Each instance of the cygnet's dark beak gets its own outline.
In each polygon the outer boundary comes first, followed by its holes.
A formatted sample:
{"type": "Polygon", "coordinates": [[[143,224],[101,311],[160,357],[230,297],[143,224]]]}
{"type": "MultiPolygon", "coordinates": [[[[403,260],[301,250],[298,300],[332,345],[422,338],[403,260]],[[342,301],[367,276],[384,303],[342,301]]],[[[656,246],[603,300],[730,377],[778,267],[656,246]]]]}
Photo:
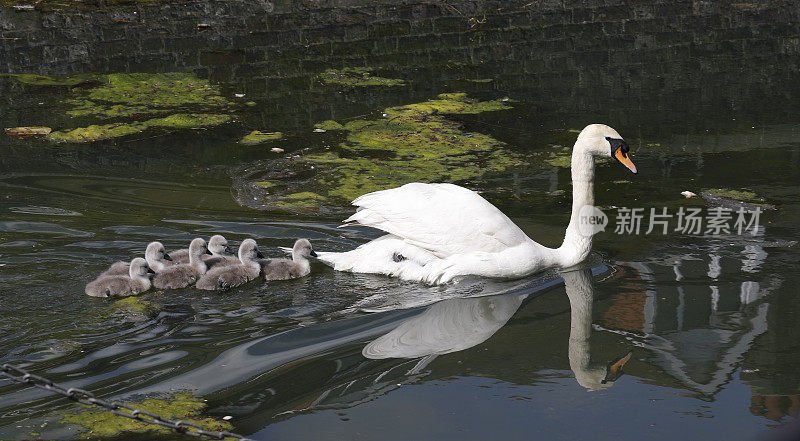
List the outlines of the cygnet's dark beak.
{"type": "Polygon", "coordinates": [[[261,250],[256,249],[256,255],[258,258],[262,258],[262,260],[265,256],[259,251],[261,250]]]}
{"type": "Polygon", "coordinates": [[[147,267],[147,273],[151,274],[155,274],[155,271],[153,270],[149,267],[147,267]]]}
{"type": "Polygon", "coordinates": [[[231,246],[226,245],[224,252],[230,254],[235,254],[234,250],[229,247],[231,246]]]}
{"type": "Polygon", "coordinates": [[[169,254],[165,253],[164,252],[163,259],[169,261],[173,261],[173,260],[169,254]]]}
{"type": "Polygon", "coordinates": [[[310,256],[314,257],[318,257],[317,253],[313,250],[310,252],[310,256]]]}
{"type": "Polygon", "coordinates": [[[611,156],[615,158],[619,162],[628,168],[632,172],[635,174],[638,174],[637,168],[632,162],[629,157],[628,153],[630,149],[628,145],[623,139],[607,138],[608,142],[610,143],[611,149],[611,156]]]}
{"type": "Polygon", "coordinates": [[[604,379],[600,382],[603,384],[616,381],[623,373],[622,369],[624,366],[630,359],[632,355],[632,352],[628,352],[627,354],[612,362],[608,364],[606,375],[604,379]]]}
{"type": "Polygon", "coordinates": [[[213,254],[206,246],[204,254],[210,255],[214,255],[213,254]]]}

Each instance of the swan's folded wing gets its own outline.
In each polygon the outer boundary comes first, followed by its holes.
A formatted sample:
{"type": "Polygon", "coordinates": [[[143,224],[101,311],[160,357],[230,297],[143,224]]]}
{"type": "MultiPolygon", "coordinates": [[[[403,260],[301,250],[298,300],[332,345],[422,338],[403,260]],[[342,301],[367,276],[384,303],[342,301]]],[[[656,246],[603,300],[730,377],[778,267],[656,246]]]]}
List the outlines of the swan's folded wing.
{"type": "Polygon", "coordinates": [[[411,183],[397,188],[369,193],[354,200],[353,205],[359,206],[356,213],[346,219],[344,223],[355,223],[379,229],[399,237],[409,243],[430,251],[438,257],[446,257],[450,255],[475,251],[496,252],[518,245],[527,240],[526,235],[503,213],[475,192],[452,184],[433,184],[411,183]]]}

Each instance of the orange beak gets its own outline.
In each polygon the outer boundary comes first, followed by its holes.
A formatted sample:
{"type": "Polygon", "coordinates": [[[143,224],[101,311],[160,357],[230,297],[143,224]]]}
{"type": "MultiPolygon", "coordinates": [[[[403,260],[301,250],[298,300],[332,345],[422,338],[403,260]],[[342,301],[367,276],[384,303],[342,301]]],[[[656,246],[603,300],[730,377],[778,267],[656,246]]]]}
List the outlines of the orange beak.
{"type": "Polygon", "coordinates": [[[630,359],[632,355],[632,352],[628,352],[628,353],[617,360],[608,364],[606,377],[602,381],[603,384],[610,382],[616,381],[622,374],[622,369],[624,366],[630,359]]]}
{"type": "Polygon", "coordinates": [[[614,153],[614,157],[621,163],[626,166],[629,170],[635,174],[638,174],[637,169],[625,152],[620,148],[614,153]]]}

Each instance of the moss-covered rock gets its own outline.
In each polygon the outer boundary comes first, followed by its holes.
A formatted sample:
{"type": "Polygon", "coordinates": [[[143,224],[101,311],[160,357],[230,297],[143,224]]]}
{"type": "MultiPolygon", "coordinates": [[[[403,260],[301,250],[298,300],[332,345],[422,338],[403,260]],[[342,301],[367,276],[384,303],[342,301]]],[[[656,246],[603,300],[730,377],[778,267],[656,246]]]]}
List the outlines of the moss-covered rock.
{"type": "Polygon", "coordinates": [[[401,79],[385,78],[373,75],[376,69],[369,67],[353,67],[355,68],[332,69],[328,69],[318,76],[323,84],[328,85],[352,87],[385,86],[385,87],[406,85],[405,81],[401,79]]]}
{"type": "MultiPolygon", "coordinates": [[[[99,438],[115,436],[126,433],[139,433],[148,432],[170,434],[175,432],[171,429],[144,423],[115,415],[109,411],[96,408],[90,408],[83,411],[66,413],[61,420],[62,423],[75,424],[88,429],[81,434],[81,438],[99,438]]],[[[189,392],[180,392],[167,399],[147,399],[139,403],[126,403],[137,409],[154,413],[163,417],[174,420],[180,420],[197,424],[210,431],[226,431],[232,429],[232,425],[227,422],[201,416],[200,413],[206,406],[202,400],[194,396],[189,392]]]]}
{"type": "Polygon", "coordinates": [[[245,145],[255,145],[271,141],[279,140],[283,138],[283,134],[280,132],[269,132],[253,131],[242,138],[239,142],[245,145]]]}

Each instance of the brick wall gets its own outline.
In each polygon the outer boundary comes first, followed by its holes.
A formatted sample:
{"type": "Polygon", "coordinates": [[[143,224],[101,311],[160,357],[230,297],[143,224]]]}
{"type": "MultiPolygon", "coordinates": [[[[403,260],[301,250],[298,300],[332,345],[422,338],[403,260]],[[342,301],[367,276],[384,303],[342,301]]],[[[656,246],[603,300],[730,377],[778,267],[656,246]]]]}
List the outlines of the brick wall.
{"type": "MultiPolygon", "coordinates": [[[[300,88],[312,74],[328,67],[376,65],[425,77],[427,71],[439,81],[448,81],[445,65],[467,66],[472,75],[491,75],[502,86],[546,108],[564,106],[576,110],[613,107],[624,102],[629,113],[632,101],[651,113],[663,109],[690,111],[699,104],[711,104],[719,109],[745,108],[754,100],[772,99],[786,107],[787,114],[796,110],[800,88],[800,4],[786,1],[763,1],[756,4],[677,0],[500,1],[340,0],[315,1],[209,0],[128,7],[111,11],[53,12],[0,10],[0,72],[58,74],[88,71],[193,71],[224,84],[246,83],[260,94],[300,88]]],[[[451,76],[463,76],[463,70],[455,69],[451,76]]]]}

